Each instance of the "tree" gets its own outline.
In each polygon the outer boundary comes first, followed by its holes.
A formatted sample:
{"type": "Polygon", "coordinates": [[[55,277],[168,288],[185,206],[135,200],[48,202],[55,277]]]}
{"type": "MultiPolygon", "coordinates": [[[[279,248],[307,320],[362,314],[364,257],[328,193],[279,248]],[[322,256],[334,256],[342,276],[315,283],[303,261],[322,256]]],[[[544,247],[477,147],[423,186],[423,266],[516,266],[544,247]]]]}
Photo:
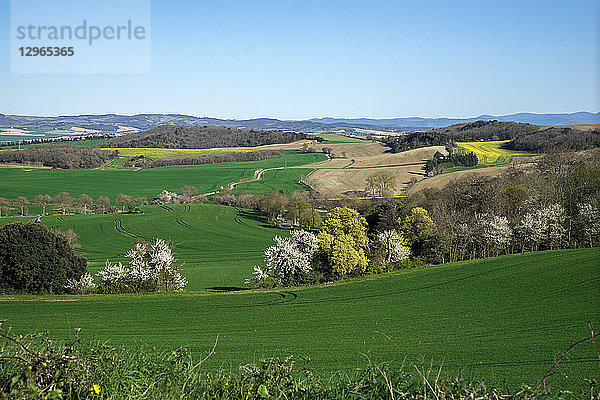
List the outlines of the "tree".
{"type": "Polygon", "coordinates": [[[76,255],[71,247],[63,237],[54,234],[41,224],[23,223],[13,223],[0,228],[0,292],[41,293],[50,293],[59,294],[65,292],[65,285],[68,279],[77,279],[87,272],[87,260],[80,256],[76,255]]]}
{"type": "Polygon", "coordinates": [[[25,207],[28,203],[29,205],[29,201],[26,197],[22,196],[19,196],[15,201],[16,205],[20,207],[21,211],[21,216],[24,216],[25,214],[25,207]]]}
{"type": "Polygon", "coordinates": [[[410,257],[410,249],[404,245],[406,241],[394,230],[386,230],[375,235],[374,246],[377,254],[378,254],[381,264],[386,265],[391,263],[395,263],[410,257]]]}
{"type": "Polygon", "coordinates": [[[121,193],[119,193],[116,198],[116,202],[117,204],[122,206],[122,212],[125,212],[125,206],[131,203],[132,201],[132,197],[128,195],[121,193]]]}
{"type": "Polygon", "coordinates": [[[394,174],[389,171],[382,170],[375,173],[367,178],[367,191],[371,193],[374,196],[388,196],[393,194],[396,187],[396,178],[394,174]]]}
{"type": "Polygon", "coordinates": [[[92,204],[93,206],[93,199],[89,196],[86,194],[81,194],[79,199],[78,204],[83,207],[84,213],[85,214],[87,214],[87,210],[92,204]]]}
{"type": "Polygon", "coordinates": [[[46,206],[52,202],[52,198],[50,195],[46,194],[39,194],[35,199],[35,203],[36,203],[42,206],[42,215],[46,215],[46,206]]]}
{"type": "Polygon", "coordinates": [[[594,239],[600,237],[600,208],[594,204],[590,203],[584,203],[582,204],[578,204],[579,217],[579,221],[583,232],[589,242],[589,246],[593,248],[594,239]]]}
{"type": "Polygon", "coordinates": [[[321,218],[319,214],[313,207],[311,204],[305,201],[298,201],[291,203],[285,216],[294,223],[293,224],[303,227],[307,227],[311,228],[317,226],[321,223],[321,218]]]}
{"type": "Polygon", "coordinates": [[[179,190],[180,194],[186,196],[191,197],[196,196],[199,192],[197,188],[195,186],[185,185],[186,186],[182,186],[179,190]]]}
{"type": "Polygon", "coordinates": [[[286,199],[283,193],[279,191],[274,191],[262,195],[258,203],[260,210],[264,212],[270,222],[275,222],[281,214],[285,207],[286,203],[286,199]]]}
{"type": "Polygon", "coordinates": [[[416,207],[411,209],[410,213],[403,220],[399,220],[401,227],[402,235],[408,240],[412,247],[422,242],[429,236],[433,234],[435,225],[428,212],[426,209],[420,207],[416,207]]]}
{"type": "Polygon", "coordinates": [[[367,233],[366,235],[368,225],[365,219],[355,210],[348,208],[337,207],[328,214],[318,235],[320,246],[328,271],[334,274],[343,275],[353,272],[363,272],[368,264],[368,260],[366,256],[365,251],[368,242],[367,233]]]}
{"type": "Polygon", "coordinates": [[[136,206],[144,205],[148,204],[147,198],[145,197],[137,197],[132,200],[133,204],[138,205],[136,206]]]}
{"type": "Polygon", "coordinates": [[[179,266],[174,265],[176,260],[172,252],[171,246],[165,241],[161,239],[156,239],[152,244],[140,241],[135,242],[125,256],[129,261],[127,267],[121,263],[113,264],[107,260],[106,267],[97,274],[101,279],[99,288],[102,292],[111,293],[157,291],[163,290],[169,292],[183,290],[187,284],[187,280],[179,273],[179,266]]]}
{"type": "Polygon", "coordinates": [[[66,214],[66,208],[72,204],[73,204],[73,199],[69,193],[67,192],[63,192],[61,193],[56,195],[54,201],[56,203],[61,207],[63,215],[66,214]]]}
{"type": "Polygon", "coordinates": [[[2,217],[3,211],[7,216],[8,214],[9,207],[10,202],[5,198],[4,197],[0,197],[0,218],[2,217]]]}
{"type": "Polygon", "coordinates": [[[506,217],[483,214],[478,218],[476,219],[479,224],[478,231],[481,232],[481,238],[483,242],[483,247],[488,250],[493,250],[497,253],[505,250],[510,243],[512,238],[512,230],[506,217]]]}
{"type": "Polygon", "coordinates": [[[260,286],[269,278],[273,279],[278,285],[290,285],[303,283],[307,275],[313,271],[313,260],[319,248],[319,242],[316,236],[309,232],[302,230],[296,230],[292,232],[290,237],[284,238],[277,236],[273,239],[275,244],[267,248],[264,253],[265,267],[255,266],[253,276],[250,278],[246,279],[246,284],[255,283],[260,286]]]}
{"type": "Polygon", "coordinates": [[[102,205],[102,213],[107,212],[105,211],[110,210],[111,205],[111,201],[108,197],[104,196],[99,196],[97,200],[97,202],[101,207],[102,205]]]}

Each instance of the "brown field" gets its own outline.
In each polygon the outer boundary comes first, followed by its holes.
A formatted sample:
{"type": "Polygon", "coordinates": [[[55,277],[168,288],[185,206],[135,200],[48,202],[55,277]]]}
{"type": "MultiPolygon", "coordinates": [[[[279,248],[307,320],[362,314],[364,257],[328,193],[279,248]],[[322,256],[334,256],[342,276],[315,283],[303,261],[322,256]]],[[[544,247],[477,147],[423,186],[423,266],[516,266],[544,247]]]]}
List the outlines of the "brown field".
{"type": "Polygon", "coordinates": [[[424,177],[421,165],[409,165],[411,166],[370,168],[362,169],[317,169],[308,176],[307,180],[311,187],[321,193],[327,196],[334,196],[351,191],[360,191],[365,189],[367,178],[376,172],[383,170],[391,172],[395,175],[397,185],[396,194],[403,192],[410,182],[412,178],[419,179],[424,177]]]}
{"type": "Polygon", "coordinates": [[[334,158],[324,162],[302,166],[302,168],[312,168],[316,170],[309,175],[307,181],[312,188],[328,196],[336,196],[347,192],[364,190],[367,184],[367,178],[381,170],[390,171],[396,178],[396,194],[402,193],[412,181],[424,178],[423,166],[426,160],[431,158],[436,151],[446,152],[443,146],[434,146],[398,153],[385,153],[387,147],[380,143],[364,142],[366,143],[349,143],[329,145],[336,151],[345,152],[347,158],[334,158]]]}

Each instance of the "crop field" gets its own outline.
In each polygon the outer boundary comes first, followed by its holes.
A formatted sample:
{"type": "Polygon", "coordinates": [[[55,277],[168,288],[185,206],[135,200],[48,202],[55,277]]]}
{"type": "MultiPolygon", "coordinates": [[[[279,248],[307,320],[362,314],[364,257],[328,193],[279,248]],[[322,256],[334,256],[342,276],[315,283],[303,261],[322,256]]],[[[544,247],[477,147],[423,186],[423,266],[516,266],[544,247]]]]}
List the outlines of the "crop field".
{"type": "Polygon", "coordinates": [[[326,144],[347,143],[366,143],[367,141],[363,139],[360,139],[338,134],[321,134],[315,135],[326,139],[318,144],[326,144]]]}
{"type": "Polygon", "coordinates": [[[88,140],[66,141],[57,141],[46,143],[23,144],[19,146],[0,146],[0,150],[12,150],[22,148],[20,149],[27,148],[33,146],[63,144],[79,145],[81,146],[92,147],[97,144],[101,143],[105,141],[105,139],[90,139],[88,140]]]}
{"type": "MultiPolygon", "coordinates": [[[[95,198],[106,195],[114,201],[119,192],[135,196],[142,196],[152,199],[163,190],[176,191],[183,185],[195,185],[202,194],[218,190],[222,186],[226,186],[231,182],[253,177],[256,170],[269,168],[298,166],[325,160],[326,155],[318,153],[303,154],[293,151],[286,151],[285,155],[271,157],[267,160],[248,162],[235,162],[189,166],[170,166],[137,171],[130,169],[116,169],[112,168],[87,170],[0,168],[0,179],[1,185],[0,196],[12,199],[22,195],[32,200],[38,194],[46,193],[53,196],[62,192],[68,192],[73,196],[78,196],[84,193],[95,198]]],[[[272,175],[266,174],[266,180],[272,175]]]]}
{"type": "Polygon", "coordinates": [[[184,149],[149,148],[101,148],[104,150],[112,151],[117,150],[120,157],[125,157],[129,158],[143,155],[143,156],[157,159],[168,158],[191,157],[203,156],[231,152],[246,152],[252,150],[242,149],[184,149]]]}
{"type": "Polygon", "coordinates": [[[310,188],[299,182],[302,176],[308,175],[313,169],[301,168],[290,168],[288,169],[280,169],[265,171],[260,180],[247,182],[237,185],[233,192],[236,193],[243,191],[250,193],[267,193],[276,190],[282,190],[286,195],[290,195],[293,191],[300,190],[309,190],[310,188]]]}
{"type": "MultiPolygon", "coordinates": [[[[68,301],[44,301],[43,297],[0,296],[0,318],[17,333],[46,330],[56,337],[72,337],[74,328],[80,327],[82,336],[96,336],[113,344],[130,344],[141,341],[168,348],[183,346],[192,350],[198,359],[207,355],[220,331],[216,352],[202,368],[232,367],[258,360],[261,356],[304,355],[310,357],[314,369],[325,371],[349,370],[367,364],[367,357],[375,363],[388,362],[392,367],[410,363],[443,364],[442,375],[453,377],[460,371],[467,377],[484,379],[489,384],[512,386],[539,380],[552,363],[555,350],[562,351],[575,340],[589,335],[586,320],[600,327],[599,289],[600,279],[600,248],[541,252],[465,262],[368,277],[327,286],[269,291],[252,291],[229,293],[187,293],[167,295],[140,295],[59,297],[68,301]]],[[[548,382],[563,388],[583,388],[585,378],[598,376],[600,368],[594,349],[589,343],[576,348],[569,362],[561,366],[570,379],[555,375],[548,382]]],[[[199,239],[187,241],[188,251],[216,259],[228,257],[227,252],[236,250],[233,243],[218,235],[229,235],[224,228],[210,244],[199,239]]],[[[246,230],[244,238],[258,253],[263,246],[246,230]]],[[[213,210],[220,220],[230,219],[231,209],[213,210]]],[[[184,218],[185,222],[203,229],[215,229],[184,218]]],[[[141,229],[128,220],[122,226],[127,230],[141,229]]],[[[157,221],[145,229],[152,230],[157,221]]],[[[106,249],[113,245],[106,240],[106,249]]],[[[247,246],[236,241],[235,246],[247,246]]]]}
{"type": "Polygon", "coordinates": [[[500,164],[509,163],[513,156],[526,155],[531,155],[531,153],[509,150],[502,148],[502,146],[511,141],[507,140],[502,141],[472,142],[457,142],[458,146],[466,151],[474,153],[477,157],[480,164],[500,164]]]}
{"type": "MultiPolygon", "coordinates": [[[[125,261],[123,256],[137,237],[150,241],[157,237],[172,241],[176,255],[180,263],[184,263],[183,271],[189,282],[187,290],[198,290],[218,286],[244,287],[244,278],[249,277],[255,264],[261,263],[263,250],[272,244],[272,239],[275,235],[286,236],[288,231],[268,225],[263,217],[252,211],[208,204],[202,205],[143,206],[144,214],[54,215],[43,217],[43,223],[50,228],[58,227],[65,230],[73,227],[79,236],[79,242],[82,247],[77,251],[91,261],[90,270],[94,272],[103,267],[107,259],[114,262],[125,261]]],[[[31,220],[31,218],[1,218],[0,226],[13,222],[31,220]]]]}

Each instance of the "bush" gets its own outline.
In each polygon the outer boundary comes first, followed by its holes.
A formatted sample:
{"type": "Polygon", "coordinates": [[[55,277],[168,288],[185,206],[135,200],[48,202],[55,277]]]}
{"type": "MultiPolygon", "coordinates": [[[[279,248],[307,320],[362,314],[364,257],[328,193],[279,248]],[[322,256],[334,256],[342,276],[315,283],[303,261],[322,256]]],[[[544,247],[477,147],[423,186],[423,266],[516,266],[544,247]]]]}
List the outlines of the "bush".
{"type": "Polygon", "coordinates": [[[55,234],[42,225],[30,223],[13,223],[0,228],[0,292],[37,293],[43,293],[60,294],[65,292],[65,285],[69,279],[77,279],[87,271],[87,260],[75,254],[71,246],[63,236],[55,234]]]}

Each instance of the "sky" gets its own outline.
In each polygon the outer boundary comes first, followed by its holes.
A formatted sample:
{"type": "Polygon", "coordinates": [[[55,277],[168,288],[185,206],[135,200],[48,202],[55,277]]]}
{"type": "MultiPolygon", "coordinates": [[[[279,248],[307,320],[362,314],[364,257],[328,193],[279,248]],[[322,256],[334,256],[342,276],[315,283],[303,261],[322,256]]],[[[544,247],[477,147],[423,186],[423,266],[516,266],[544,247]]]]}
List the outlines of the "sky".
{"type": "Polygon", "coordinates": [[[239,119],[263,117],[286,119],[302,119],[316,117],[471,117],[483,114],[500,115],[521,112],[553,113],[557,112],[600,111],[600,0],[455,1],[249,0],[244,1],[214,0],[175,1],[151,0],[150,45],[150,70],[145,73],[73,73],[11,74],[11,5],[9,0],[0,0],[0,113],[30,115],[172,113],[239,119]]]}

